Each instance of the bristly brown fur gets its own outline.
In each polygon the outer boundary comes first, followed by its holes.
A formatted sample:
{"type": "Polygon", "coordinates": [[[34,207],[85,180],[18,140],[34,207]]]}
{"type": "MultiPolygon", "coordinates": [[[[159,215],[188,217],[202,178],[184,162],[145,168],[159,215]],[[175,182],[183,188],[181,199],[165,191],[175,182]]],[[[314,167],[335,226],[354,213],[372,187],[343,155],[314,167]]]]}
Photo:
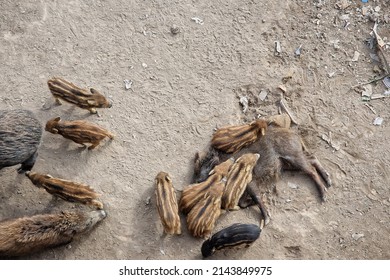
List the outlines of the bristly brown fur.
{"type": "Polygon", "coordinates": [[[105,137],[114,138],[114,134],[103,128],[93,123],[82,120],[66,121],[61,121],[60,117],[56,117],[46,122],[45,130],[54,134],[59,134],[66,138],[71,140],[76,143],[81,144],[85,146],[85,143],[89,143],[93,144],[87,149],[94,149],[105,137]]]}
{"type": "MultiPolygon", "coordinates": [[[[330,175],[318,160],[314,156],[309,156],[307,150],[303,144],[302,138],[293,130],[276,126],[270,126],[267,130],[266,134],[251,145],[234,154],[229,154],[221,152],[209,151],[212,156],[206,154],[204,158],[198,157],[195,181],[196,180],[201,182],[205,174],[215,166],[214,162],[222,161],[231,156],[238,157],[246,153],[260,153],[260,158],[253,169],[253,181],[249,184],[247,188],[251,189],[253,194],[254,187],[265,187],[270,184],[279,180],[281,175],[282,170],[292,169],[301,171],[309,176],[314,182],[319,192],[321,200],[324,202],[326,199],[326,191],[332,184],[330,175]]],[[[260,208],[265,220],[265,225],[270,220],[267,216],[265,207],[256,202],[260,208]]]]}
{"type": "Polygon", "coordinates": [[[231,167],[233,163],[233,159],[231,158],[220,164],[214,167],[206,181],[199,183],[192,184],[188,186],[183,189],[182,194],[180,201],[180,210],[185,214],[187,214],[206,194],[209,189],[215,184],[221,181],[225,177],[227,176],[228,172],[231,167]]]}
{"type": "Polygon", "coordinates": [[[222,208],[228,210],[235,210],[239,209],[238,202],[245,190],[247,186],[252,180],[252,173],[253,169],[257,162],[260,156],[259,154],[248,153],[243,155],[237,159],[229,171],[227,176],[227,180],[225,189],[224,193],[222,197],[222,208]]]}
{"type": "Polygon", "coordinates": [[[80,88],[73,84],[61,78],[54,77],[47,82],[50,90],[52,94],[55,98],[57,103],[61,104],[59,100],[60,99],[75,105],[83,109],[87,109],[92,113],[97,113],[95,108],[108,108],[112,106],[112,105],[104,96],[91,87],[90,91],[80,88]]]}
{"type": "Polygon", "coordinates": [[[107,215],[104,210],[100,210],[83,213],[79,212],[64,212],[57,214],[45,214],[0,221],[0,257],[15,257],[29,255],[43,250],[49,248],[66,244],[70,242],[76,236],[91,230],[97,223],[104,219],[107,215]]]}
{"type": "Polygon", "coordinates": [[[189,232],[195,237],[208,238],[210,235],[215,225],[216,221],[219,217],[221,213],[221,199],[225,186],[226,181],[222,180],[221,181],[211,186],[205,195],[190,211],[187,216],[187,224],[189,232]]]}
{"type": "Polygon", "coordinates": [[[170,234],[181,234],[181,223],[179,215],[178,205],[176,196],[172,181],[168,173],[163,172],[159,172],[155,179],[155,187],[156,203],[159,214],[165,233],[170,234]]]}
{"type": "Polygon", "coordinates": [[[249,124],[229,126],[218,129],[213,135],[211,143],[212,147],[227,153],[232,153],[237,152],[243,148],[255,142],[258,138],[266,133],[267,125],[267,121],[260,119],[255,121],[254,121],[249,124]]]}
{"type": "Polygon", "coordinates": [[[94,191],[91,187],[87,185],[53,177],[46,174],[42,174],[34,172],[26,172],[26,175],[31,181],[34,185],[40,188],[44,188],[47,192],[54,196],[58,197],[64,200],[71,202],[76,202],[95,207],[98,209],[103,209],[103,204],[99,201],[95,199],[101,195],[94,191]]]}

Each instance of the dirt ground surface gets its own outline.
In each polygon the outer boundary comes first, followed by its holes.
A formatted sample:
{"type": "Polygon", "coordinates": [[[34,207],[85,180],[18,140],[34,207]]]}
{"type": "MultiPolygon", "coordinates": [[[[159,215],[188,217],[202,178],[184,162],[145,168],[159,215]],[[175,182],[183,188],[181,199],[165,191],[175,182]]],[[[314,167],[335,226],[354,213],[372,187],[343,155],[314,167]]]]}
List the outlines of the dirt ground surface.
{"type": "MultiPolygon", "coordinates": [[[[33,111],[44,125],[48,119],[59,116],[66,120],[83,119],[99,124],[116,134],[114,141],[105,141],[95,150],[89,151],[70,141],[44,131],[37,161],[33,171],[88,184],[99,193],[109,216],[92,231],[69,244],[26,257],[30,259],[201,259],[200,248],[203,240],[190,236],[182,214],[183,233],[179,236],[165,236],[155,205],[154,178],[160,170],[171,175],[179,199],[181,189],[191,183],[195,151],[206,150],[215,127],[245,123],[259,117],[278,113],[278,102],[283,88],[285,100],[299,123],[290,129],[296,129],[307,145],[331,174],[333,183],[327,194],[327,202],[321,203],[315,186],[307,176],[296,172],[284,173],[274,193],[270,187],[259,190],[271,214],[271,221],[263,230],[259,239],[248,249],[219,251],[210,259],[390,259],[390,203],[389,180],[390,99],[386,97],[362,101],[362,92],[371,89],[374,95],[383,94],[387,88],[381,80],[366,87],[352,87],[384,75],[386,69],[369,43],[374,21],[378,21],[378,33],[386,43],[390,41],[390,1],[298,1],[230,0],[224,1],[100,0],[94,1],[2,0],[0,5],[1,109],[27,108],[33,111]],[[113,101],[112,108],[98,110],[100,116],[67,104],[55,106],[46,81],[53,76],[61,77],[81,87],[94,87],[113,101]],[[243,97],[249,99],[248,109],[244,112],[239,100],[243,97]],[[377,116],[383,119],[381,126],[372,124],[377,116]],[[132,81],[130,90],[125,88],[125,79],[132,81]]],[[[54,199],[46,192],[33,186],[26,176],[17,174],[15,166],[0,170],[0,219],[75,209],[90,211],[87,207],[54,199]]],[[[256,207],[223,213],[217,222],[214,232],[237,222],[258,223],[260,213],[256,207]]],[[[390,48],[384,47],[384,54],[390,58],[390,48]]]]}

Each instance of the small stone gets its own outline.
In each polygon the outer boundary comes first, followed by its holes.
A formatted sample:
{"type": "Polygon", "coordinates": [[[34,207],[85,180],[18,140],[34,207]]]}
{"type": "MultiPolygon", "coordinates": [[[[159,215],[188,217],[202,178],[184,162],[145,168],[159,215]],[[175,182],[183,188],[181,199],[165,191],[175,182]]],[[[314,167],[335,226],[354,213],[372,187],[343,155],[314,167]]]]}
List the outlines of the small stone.
{"type": "Polygon", "coordinates": [[[356,62],[358,61],[360,54],[358,51],[355,51],[352,59],[351,60],[351,61],[356,62]]]}
{"type": "Polygon", "coordinates": [[[266,99],[268,92],[266,90],[262,90],[259,94],[259,98],[262,102],[263,101],[266,99]]]}
{"type": "Polygon", "coordinates": [[[365,16],[367,15],[369,11],[369,7],[365,6],[362,8],[362,15],[365,16]]]}
{"type": "Polygon", "coordinates": [[[388,88],[390,89],[390,76],[388,76],[384,78],[383,81],[384,85],[388,88]]]}
{"type": "Polygon", "coordinates": [[[174,25],[170,28],[170,32],[174,35],[175,35],[181,32],[180,28],[178,26],[174,25]]]}
{"type": "Polygon", "coordinates": [[[294,184],[295,183],[288,182],[288,187],[292,188],[293,189],[298,189],[298,185],[294,184]]]}
{"type": "Polygon", "coordinates": [[[131,80],[126,79],[124,80],[125,88],[126,90],[130,89],[133,83],[131,80]]]}
{"type": "Polygon", "coordinates": [[[248,109],[249,100],[248,99],[246,96],[241,96],[243,97],[240,97],[239,103],[242,105],[243,109],[243,113],[247,113],[246,112],[248,109]]]}
{"type": "Polygon", "coordinates": [[[379,117],[376,117],[373,123],[373,124],[377,126],[381,126],[383,122],[383,118],[379,117]]]}
{"type": "Polygon", "coordinates": [[[191,18],[196,24],[203,25],[204,24],[203,20],[198,17],[194,17],[192,18],[191,18]]]}
{"type": "Polygon", "coordinates": [[[375,64],[373,68],[373,72],[375,73],[379,73],[378,74],[382,72],[379,66],[375,64]]]}
{"type": "Polygon", "coordinates": [[[340,16],[339,17],[340,20],[349,21],[349,14],[344,14],[340,16]]]}
{"type": "Polygon", "coordinates": [[[365,236],[363,233],[353,233],[352,236],[352,238],[356,241],[365,236]]]}

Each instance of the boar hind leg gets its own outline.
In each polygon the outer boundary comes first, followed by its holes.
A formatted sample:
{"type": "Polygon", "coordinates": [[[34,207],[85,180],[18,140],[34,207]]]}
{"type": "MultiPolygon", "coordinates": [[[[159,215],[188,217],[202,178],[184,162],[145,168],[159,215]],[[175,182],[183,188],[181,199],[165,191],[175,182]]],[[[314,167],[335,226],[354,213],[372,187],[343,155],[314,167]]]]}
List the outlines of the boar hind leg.
{"type": "Polygon", "coordinates": [[[255,205],[255,203],[249,194],[247,190],[245,190],[245,191],[239,200],[238,204],[240,208],[247,208],[251,206],[255,205]]]}
{"type": "Polygon", "coordinates": [[[247,186],[246,191],[252,199],[255,205],[256,204],[259,208],[263,218],[263,221],[259,224],[261,224],[261,229],[263,226],[263,222],[266,226],[270,221],[270,216],[264,204],[261,199],[259,199],[254,190],[255,181],[253,181],[247,186]]]}
{"type": "Polygon", "coordinates": [[[314,157],[309,158],[309,161],[311,165],[315,168],[321,177],[325,182],[326,183],[326,187],[328,188],[332,186],[330,175],[326,170],[321,164],[316,157],[312,156],[314,157]]]}
{"type": "Polygon", "coordinates": [[[27,171],[31,171],[35,163],[36,159],[38,155],[38,153],[36,152],[26,160],[23,163],[22,161],[21,167],[16,171],[20,174],[23,173],[27,171]]]}
{"type": "Polygon", "coordinates": [[[290,164],[308,175],[312,178],[315,184],[319,191],[321,200],[324,202],[326,201],[326,196],[325,194],[327,190],[323,181],[315,166],[302,154],[303,155],[287,159],[285,158],[290,164]]]}
{"type": "Polygon", "coordinates": [[[58,105],[62,105],[62,103],[59,98],[55,98],[55,104],[58,105]]]}

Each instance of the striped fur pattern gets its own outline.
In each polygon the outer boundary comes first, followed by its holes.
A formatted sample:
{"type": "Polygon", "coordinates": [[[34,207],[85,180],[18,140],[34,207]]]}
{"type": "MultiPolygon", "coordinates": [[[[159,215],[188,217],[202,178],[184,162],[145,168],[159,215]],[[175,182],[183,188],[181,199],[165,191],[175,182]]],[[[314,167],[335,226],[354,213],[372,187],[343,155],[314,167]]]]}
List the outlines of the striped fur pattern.
{"type": "Polygon", "coordinates": [[[47,192],[56,197],[58,197],[66,201],[79,203],[94,207],[98,209],[103,209],[103,205],[101,201],[96,200],[100,195],[94,191],[91,187],[85,184],[79,183],[74,182],[62,179],[52,177],[51,175],[38,173],[34,172],[26,172],[26,176],[30,179],[33,184],[39,188],[44,188],[47,192]]]}
{"type": "Polygon", "coordinates": [[[254,121],[249,124],[229,126],[222,128],[218,129],[213,135],[211,143],[211,146],[217,149],[227,153],[232,153],[236,152],[249,145],[256,141],[260,135],[264,135],[266,133],[267,125],[267,121],[262,119],[254,121]]]}
{"type": "Polygon", "coordinates": [[[61,117],[57,117],[50,120],[46,122],[45,130],[51,133],[55,134],[59,134],[66,138],[71,140],[79,144],[85,145],[85,143],[90,143],[93,144],[87,148],[92,149],[99,145],[100,141],[107,137],[111,139],[114,139],[114,134],[103,128],[93,123],[82,120],[66,121],[61,121],[61,117]]]}
{"type": "Polygon", "coordinates": [[[216,233],[209,239],[202,244],[201,251],[204,258],[211,256],[215,251],[220,250],[226,248],[233,248],[248,247],[259,238],[261,231],[258,225],[252,224],[246,224],[236,223],[224,229],[223,229],[216,233]]]}
{"type": "Polygon", "coordinates": [[[108,216],[104,210],[84,212],[62,212],[58,214],[44,214],[1,221],[0,224],[0,257],[18,257],[36,253],[45,249],[70,243],[74,237],[89,231],[99,222],[108,216]]]}
{"type": "Polygon", "coordinates": [[[163,172],[159,172],[155,179],[155,188],[156,202],[158,211],[162,224],[164,228],[164,232],[168,234],[181,234],[181,223],[179,215],[178,205],[174,187],[171,179],[168,173],[163,172]]]}
{"type": "Polygon", "coordinates": [[[60,99],[75,105],[83,109],[87,109],[92,113],[97,113],[95,108],[108,108],[113,105],[106,99],[104,95],[100,94],[99,92],[92,88],[89,90],[80,88],[73,84],[61,78],[55,77],[47,81],[50,90],[52,94],[55,98],[57,103],[61,104],[60,99]]]}
{"type": "Polygon", "coordinates": [[[261,155],[252,153],[247,153],[238,158],[233,165],[229,171],[227,176],[227,180],[225,190],[222,197],[222,208],[228,210],[239,210],[238,202],[248,185],[252,180],[252,175],[253,169],[261,155]]]}
{"type": "Polygon", "coordinates": [[[221,213],[221,199],[225,186],[225,181],[224,179],[219,182],[212,185],[206,194],[190,211],[187,216],[187,223],[188,229],[193,236],[195,237],[208,238],[212,231],[215,226],[216,221],[219,217],[221,213]]]}
{"type": "Polygon", "coordinates": [[[225,177],[227,176],[229,170],[233,163],[233,157],[214,167],[206,181],[199,183],[192,184],[188,186],[183,189],[181,198],[180,203],[180,211],[186,214],[205,196],[210,187],[219,182],[225,177]]]}

